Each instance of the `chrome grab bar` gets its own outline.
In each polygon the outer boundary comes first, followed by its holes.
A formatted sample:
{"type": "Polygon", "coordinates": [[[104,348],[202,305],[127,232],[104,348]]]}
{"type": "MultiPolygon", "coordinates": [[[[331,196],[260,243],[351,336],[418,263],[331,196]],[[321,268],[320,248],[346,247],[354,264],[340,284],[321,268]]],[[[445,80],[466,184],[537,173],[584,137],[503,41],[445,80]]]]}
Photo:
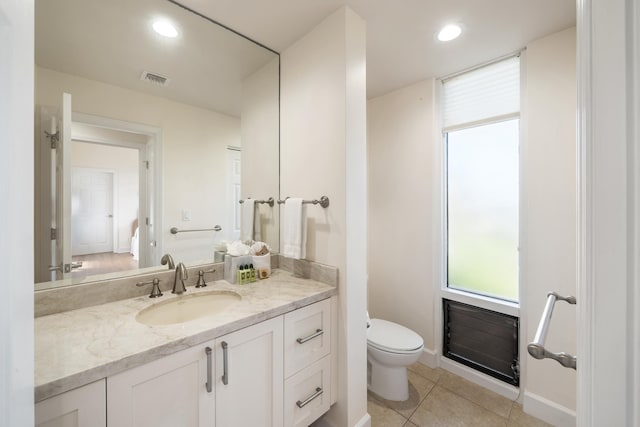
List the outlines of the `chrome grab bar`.
{"type": "MultiPolygon", "coordinates": [[[[255,200],[253,201],[257,204],[266,204],[270,206],[271,207],[273,207],[275,202],[273,197],[269,197],[268,199],[264,200],[255,200]]],[[[240,202],[238,203],[242,204],[246,201],[242,199],[238,201],[240,202]]]]}
{"type": "MultiPolygon", "coordinates": [[[[307,200],[303,200],[302,204],[310,204],[317,205],[319,204],[322,208],[326,208],[330,205],[330,201],[328,197],[327,196],[323,196],[319,199],[307,200]]],[[[281,200],[277,200],[278,205],[279,204],[284,204],[289,197],[285,197],[285,199],[281,200]]]]}
{"type": "Polygon", "coordinates": [[[183,229],[181,230],[176,227],[172,227],[170,230],[171,234],[177,234],[183,232],[190,232],[211,231],[221,231],[222,229],[220,225],[217,225],[212,228],[204,229],[183,229]]]}
{"type": "Polygon", "coordinates": [[[554,292],[547,293],[547,302],[545,307],[533,341],[527,347],[529,354],[536,359],[550,358],[558,362],[565,367],[576,369],[576,357],[564,352],[554,353],[549,351],[544,348],[547,333],[556,300],[566,301],[570,304],[576,305],[576,298],[572,296],[565,297],[561,296],[554,292]]]}

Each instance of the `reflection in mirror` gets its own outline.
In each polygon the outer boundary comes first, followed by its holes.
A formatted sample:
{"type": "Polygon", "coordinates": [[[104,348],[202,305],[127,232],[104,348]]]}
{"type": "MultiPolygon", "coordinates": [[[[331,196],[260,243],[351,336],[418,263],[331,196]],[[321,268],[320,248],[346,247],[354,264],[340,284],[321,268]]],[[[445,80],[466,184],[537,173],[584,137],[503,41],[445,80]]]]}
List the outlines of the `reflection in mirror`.
{"type": "MultiPolygon", "coordinates": [[[[160,257],[169,252],[175,260],[191,265],[214,262],[215,252],[225,241],[239,238],[241,199],[279,197],[279,55],[173,2],[165,0],[55,0],[36,0],[35,113],[35,273],[37,289],[123,276],[160,269],[160,257]],[[154,31],[154,22],[171,22],[176,37],[168,37],[154,31]]],[[[276,253],[279,246],[278,207],[255,205],[256,239],[267,242],[276,253]]]]}

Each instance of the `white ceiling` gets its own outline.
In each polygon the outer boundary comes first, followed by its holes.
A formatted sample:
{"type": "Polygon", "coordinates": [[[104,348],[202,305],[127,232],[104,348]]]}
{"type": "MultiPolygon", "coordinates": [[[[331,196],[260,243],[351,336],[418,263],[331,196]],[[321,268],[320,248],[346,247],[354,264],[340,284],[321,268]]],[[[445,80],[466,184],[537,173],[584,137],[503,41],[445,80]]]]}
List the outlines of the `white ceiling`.
{"type": "Polygon", "coordinates": [[[182,8],[163,0],[36,0],[35,5],[35,62],[39,66],[133,90],[220,112],[239,117],[242,106],[242,80],[278,55],[249,41],[182,8]],[[158,18],[170,19],[179,30],[179,35],[175,40],[160,36],[151,29],[151,23],[158,18]],[[171,79],[165,88],[140,80],[143,71],[156,73],[171,79]]]}
{"type": "MultiPolygon", "coordinates": [[[[225,25],[278,52],[282,52],[333,12],[346,4],[367,21],[367,96],[371,98],[427,78],[442,76],[515,51],[535,39],[575,25],[575,0],[247,0],[177,0],[182,4],[225,25]],[[446,43],[436,41],[434,34],[444,23],[461,23],[465,31],[459,39],[446,43]]],[[[237,116],[241,108],[242,79],[273,57],[271,53],[163,0],[36,0],[36,63],[41,66],[168,98],[237,116]],[[167,40],[150,31],[149,24],[152,16],[168,14],[179,24],[180,36],[175,40],[167,40]],[[138,79],[143,70],[165,75],[172,80],[167,88],[154,87],[138,79]]]]}
{"type": "Polygon", "coordinates": [[[268,0],[182,0],[183,4],[208,16],[248,36],[279,52],[284,50],[320,22],[329,14],[346,4],[367,21],[367,93],[370,98],[427,78],[443,76],[512,52],[524,46],[533,40],[575,25],[576,0],[268,0]],[[439,28],[449,22],[461,23],[465,29],[460,39],[447,43],[436,42],[434,35],[439,28]]]}

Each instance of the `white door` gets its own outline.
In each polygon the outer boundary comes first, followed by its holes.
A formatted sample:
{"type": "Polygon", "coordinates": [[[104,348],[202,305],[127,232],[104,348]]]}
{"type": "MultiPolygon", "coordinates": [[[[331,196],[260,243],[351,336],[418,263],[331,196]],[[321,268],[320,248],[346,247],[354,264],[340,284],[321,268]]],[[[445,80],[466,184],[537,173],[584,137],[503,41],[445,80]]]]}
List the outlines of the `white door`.
{"type": "Polygon", "coordinates": [[[229,426],[274,427],[283,425],[283,318],[281,316],[215,339],[215,347],[216,375],[215,381],[216,401],[216,426],[229,426]]]}
{"type": "Polygon", "coordinates": [[[227,171],[227,193],[228,225],[228,230],[223,230],[227,240],[231,241],[240,239],[240,224],[241,212],[239,202],[241,198],[241,150],[230,148],[227,151],[227,160],[228,164],[227,171]]]}
{"type": "MultiPolygon", "coordinates": [[[[213,359],[212,343],[205,343],[107,378],[107,418],[110,426],[127,427],[197,427],[214,426],[214,418],[215,405],[213,385],[207,390],[208,372],[213,373],[213,359]],[[207,348],[211,350],[207,358],[207,348]]],[[[242,424],[226,424],[230,426],[242,424]]]]}
{"type": "Polygon", "coordinates": [[[71,186],[72,214],[72,256],[97,253],[113,252],[113,173],[84,168],[72,168],[71,186]]]}

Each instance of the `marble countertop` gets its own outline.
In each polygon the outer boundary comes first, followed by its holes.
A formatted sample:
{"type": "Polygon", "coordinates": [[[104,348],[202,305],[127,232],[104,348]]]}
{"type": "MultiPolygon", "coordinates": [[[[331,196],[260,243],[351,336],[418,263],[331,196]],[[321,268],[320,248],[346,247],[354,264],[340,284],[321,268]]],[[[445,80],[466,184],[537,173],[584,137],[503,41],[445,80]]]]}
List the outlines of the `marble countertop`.
{"type": "Polygon", "coordinates": [[[222,280],[210,282],[207,287],[199,289],[189,287],[186,295],[220,290],[237,292],[243,299],[224,312],[180,324],[160,326],[147,326],[136,321],[136,316],[139,311],[154,304],[181,297],[166,291],[162,298],[152,299],[145,296],[35,318],[35,398],[36,402],[165,356],[335,295],[337,288],[317,281],[296,277],[284,270],[274,270],[271,278],[248,285],[234,285],[222,280]]]}

